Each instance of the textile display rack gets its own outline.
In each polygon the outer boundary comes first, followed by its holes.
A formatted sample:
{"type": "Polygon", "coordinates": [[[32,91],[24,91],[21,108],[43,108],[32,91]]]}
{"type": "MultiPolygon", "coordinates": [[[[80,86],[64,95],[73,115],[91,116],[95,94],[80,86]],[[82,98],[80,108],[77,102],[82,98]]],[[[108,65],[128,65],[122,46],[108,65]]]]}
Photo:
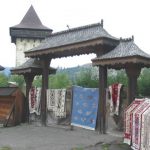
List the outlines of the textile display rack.
{"type": "Polygon", "coordinates": [[[125,125],[124,132],[124,143],[125,143],[132,146],[130,147],[134,150],[150,150],[150,99],[146,98],[142,99],[135,99],[126,109],[124,113],[124,127],[125,125]]]}

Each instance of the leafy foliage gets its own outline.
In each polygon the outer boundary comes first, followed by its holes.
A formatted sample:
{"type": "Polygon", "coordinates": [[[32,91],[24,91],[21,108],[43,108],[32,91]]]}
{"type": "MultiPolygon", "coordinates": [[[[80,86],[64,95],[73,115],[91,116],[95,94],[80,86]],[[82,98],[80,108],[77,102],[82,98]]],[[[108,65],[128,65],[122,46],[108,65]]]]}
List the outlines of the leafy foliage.
{"type": "Polygon", "coordinates": [[[128,79],[126,74],[125,70],[121,70],[117,71],[113,70],[110,70],[108,73],[108,85],[110,85],[114,83],[121,83],[125,86],[127,86],[128,79]]]}
{"type": "Polygon", "coordinates": [[[11,75],[9,81],[14,82],[16,82],[18,86],[18,87],[22,88],[25,83],[24,78],[22,75],[11,75]]]}
{"type": "Polygon", "coordinates": [[[4,87],[8,86],[8,78],[5,74],[1,73],[0,74],[0,87],[4,87]]]}
{"type": "Polygon", "coordinates": [[[98,87],[98,80],[99,82],[98,78],[94,75],[92,68],[86,68],[82,70],[81,71],[76,78],[76,83],[75,81],[76,85],[84,87],[94,88],[98,87]]]}
{"type": "Polygon", "coordinates": [[[40,87],[42,87],[42,77],[40,76],[36,76],[33,81],[33,86],[40,87]]]}
{"type": "Polygon", "coordinates": [[[66,88],[72,85],[72,84],[67,74],[63,73],[59,73],[55,75],[51,75],[49,78],[49,88],[54,88],[52,89],[61,88],[66,88]]]}
{"type": "Polygon", "coordinates": [[[144,68],[141,73],[140,78],[139,76],[138,82],[139,92],[141,96],[150,96],[150,69],[148,69],[144,68]]]}

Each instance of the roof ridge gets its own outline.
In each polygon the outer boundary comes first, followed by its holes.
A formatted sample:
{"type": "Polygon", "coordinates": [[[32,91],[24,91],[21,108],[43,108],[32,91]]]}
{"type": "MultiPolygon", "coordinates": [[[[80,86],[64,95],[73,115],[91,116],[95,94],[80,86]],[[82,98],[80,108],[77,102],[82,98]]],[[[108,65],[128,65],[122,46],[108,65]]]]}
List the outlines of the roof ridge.
{"type": "Polygon", "coordinates": [[[132,36],[128,38],[124,38],[120,37],[120,42],[127,42],[134,41],[134,36],[132,34],[132,36]]]}
{"type": "Polygon", "coordinates": [[[60,34],[67,33],[67,32],[71,32],[84,29],[96,26],[98,26],[98,25],[102,27],[103,29],[103,23],[101,20],[101,23],[97,22],[99,23],[95,23],[87,25],[77,27],[66,30],[61,31],[57,32],[51,34],[50,37],[53,36],[60,34]]]}

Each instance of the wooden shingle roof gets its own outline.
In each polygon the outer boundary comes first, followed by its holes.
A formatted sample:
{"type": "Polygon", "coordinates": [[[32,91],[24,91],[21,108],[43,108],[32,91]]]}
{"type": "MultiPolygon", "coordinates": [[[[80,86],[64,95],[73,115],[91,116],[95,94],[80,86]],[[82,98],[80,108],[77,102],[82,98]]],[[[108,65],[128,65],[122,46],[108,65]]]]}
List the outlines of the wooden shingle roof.
{"type": "MultiPolygon", "coordinates": [[[[49,54],[54,54],[60,51],[65,51],[71,49],[66,47],[69,46],[76,45],[76,47],[78,47],[77,43],[78,44],[82,43],[84,42],[81,47],[87,46],[89,42],[90,47],[91,46],[93,45],[88,41],[94,41],[93,44],[99,44],[103,42],[103,39],[108,39],[112,40],[117,41],[118,39],[110,35],[103,27],[102,23],[95,23],[97,24],[93,24],[80,27],[74,28],[59,32],[51,34],[51,36],[50,36],[43,41],[40,45],[30,50],[25,52],[25,55],[28,57],[36,55],[49,54]],[[86,42],[88,43],[85,44],[85,42],[86,42]]],[[[86,55],[86,50],[85,53],[86,55]]]]}
{"type": "Polygon", "coordinates": [[[34,29],[47,30],[51,30],[51,29],[43,25],[35,10],[32,5],[31,5],[29,9],[19,24],[12,27],[13,28],[17,28],[30,29],[34,29]]]}
{"type": "Polygon", "coordinates": [[[134,42],[133,39],[127,39],[123,40],[120,40],[120,42],[118,46],[111,51],[99,57],[92,59],[93,66],[94,65],[108,66],[113,68],[116,67],[116,68],[118,67],[125,66],[125,65],[130,63],[137,64],[144,66],[150,66],[150,55],[141,50],[134,42]]]}
{"type": "MultiPolygon", "coordinates": [[[[29,59],[23,64],[17,67],[11,69],[11,73],[14,74],[20,74],[33,73],[37,75],[41,75],[42,73],[42,66],[40,60],[36,59],[33,59],[31,58],[29,59]]],[[[54,74],[56,73],[56,69],[51,67],[49,68],[49,72],[50,74],[54,74]]]]}
{"type": "Polygon", "coordinates": [[[52,33],[52,29],[49,28],[43,25],[35,10],[32,5],[31,6],[23,18],[21,22],[17,25],[10,27],[10,34],[12,42],[14,43],[16,42],[16,38],[32,38],[37,39],[35,38],[41,39],[45,39],[45,37],[47,37],[52,33]]]}

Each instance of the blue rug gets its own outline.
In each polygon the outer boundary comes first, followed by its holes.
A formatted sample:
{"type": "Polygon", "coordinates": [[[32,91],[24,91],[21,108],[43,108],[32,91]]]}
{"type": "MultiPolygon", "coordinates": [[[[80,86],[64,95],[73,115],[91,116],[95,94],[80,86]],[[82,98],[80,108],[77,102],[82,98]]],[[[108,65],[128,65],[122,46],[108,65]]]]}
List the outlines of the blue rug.
{"type": "Polygon", "coordinates": [[[71,125],[81,127],[88,129],[95,130],[97,115],[98,106],[99,94],[99,90],[96,88],[83,88],[78,86],[74,86],[73,89],[73,103],[72,112],[71,125]]]}

